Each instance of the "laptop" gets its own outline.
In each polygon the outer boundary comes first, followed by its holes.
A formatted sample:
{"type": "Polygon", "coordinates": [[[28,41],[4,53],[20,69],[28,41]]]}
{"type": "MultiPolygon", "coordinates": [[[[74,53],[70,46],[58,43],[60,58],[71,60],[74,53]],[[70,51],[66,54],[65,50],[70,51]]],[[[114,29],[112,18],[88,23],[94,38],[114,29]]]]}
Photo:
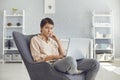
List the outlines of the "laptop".
{"type": "Polygon", "coordinates": [[[87,55],[89,52],[89,39],[83,38],[71,38],[69,41],[68,45],[67,50],[66,56],[70,56],[77,60],[87,57],[87,55]]]}

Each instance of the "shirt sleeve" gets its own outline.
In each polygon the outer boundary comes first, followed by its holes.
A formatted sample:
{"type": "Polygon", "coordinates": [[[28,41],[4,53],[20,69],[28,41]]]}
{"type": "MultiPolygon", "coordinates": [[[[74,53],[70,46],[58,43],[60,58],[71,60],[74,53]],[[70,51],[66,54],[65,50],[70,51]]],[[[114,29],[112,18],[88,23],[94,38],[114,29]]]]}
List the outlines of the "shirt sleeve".
{"type": "Polygon", "coordinates": [[[43,53],[41,53],[40,48],[40,46],[36,39],[33,37],[31,40],[30,47],[31,53],[34,60],[34,61],[38,62],[42,62],[46,60],[45,59],[47,55],[43,53]]]}

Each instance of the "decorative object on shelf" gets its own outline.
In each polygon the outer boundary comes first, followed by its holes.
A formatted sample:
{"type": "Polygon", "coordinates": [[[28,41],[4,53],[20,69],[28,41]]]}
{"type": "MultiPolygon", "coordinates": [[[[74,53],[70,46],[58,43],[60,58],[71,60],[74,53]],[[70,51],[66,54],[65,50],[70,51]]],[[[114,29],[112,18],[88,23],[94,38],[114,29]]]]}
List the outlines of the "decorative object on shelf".
{"type": "Polygon", "coordinates": [[[10,23],[7,23],[7,26],[12,26],[12,23],[8,22],[10,23]]]}
{"type": "Polygon", "coordinates": [[[101,54],[97,54],[97,60],[100,61],[110,61],[114,59],[114,55],[113,55],[110,53],[99,53],[101,54]]]}
{"type": "Polygon", "coordinates": [[[13,48],[13,42],[11,40],[7,40],[5,44],[5,48],[6,46],[9,50],[12,46],[13,48]]]}
{"type": "Polygon", "coordinates": [[[12,54],[12,59],[15,60],[21,60],[22,59],[19,53],[14,53],[16,54],[12,54]]]}
{"type": "Polygon", "coordinates": [[[101,44],[101,49],[108,49],[106,48],[110,45],[108,44],[101,44]]]}
{"type": "Polygon", "coordinates": [[[103,34],[99,33],[100,32],[96,32],[96,38],[103,38],[103,34]]]}
{"type": "Polygon", "coordinates": [[[21,23],[17,22],[19,23],[16,23],[17,26],[21,26],[21,23]]]}
{"type": "Polygon", "coordinates": [[[7,60],[12,60],[12,55],[8,53],[7,52],[4,56],[4,59],[7,60]]]}
{"type": "Polygon", "coordinates": [[[103,34],[103,38],[106,38],[106,34],[103,34]]]}
{"type": "Polygon", "coordinates": [[[11,43],[9,39],[7,42],[7,46],[9,50],[11,47],[11,43]]]}
{"type": "Polygon", "coordinates": [[[111,49],[111,44],[97,44],[96,43],[95,48],[99,50],[100,49],[106,50],[111,49]]]}
{"type": "Polygon", "coordinates": [[[13,8],[12,7],[13,15],[17,15],[17,10],[19,9],[15,8],[13,8]]]}
{"type": "Polygon", "coordinates": [[[55,12],[55,0],[44,0],[44,6],[45,10],[44,8],[45,14],[54,14],[55,12]]]}
{"type": "Polygon", "coordinates": [[[5,36],[8,38],[12,38],[12,36],[5,36]]]}
{"type": "Polygon", "coordinates": [[[111,38],[113,36],[110,34],[106,34],[106,37],[111,38]]]}

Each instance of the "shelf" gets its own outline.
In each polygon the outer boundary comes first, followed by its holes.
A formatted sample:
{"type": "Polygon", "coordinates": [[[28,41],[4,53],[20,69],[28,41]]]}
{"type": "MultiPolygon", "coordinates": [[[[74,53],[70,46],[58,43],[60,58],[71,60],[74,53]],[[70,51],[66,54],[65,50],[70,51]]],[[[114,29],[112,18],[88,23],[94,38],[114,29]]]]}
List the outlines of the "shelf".
{"type": "Polygon", "coordinates": [[[98,17],[96,16],[101,17],[103,16],[104,17],[111,17],[111,14],[96,14],[93,16],[98,17]]]}
{"type": "Polygon", "coordinates": [[[93,16],[102,16],[107,17],[107,16],[111,17],[112,15],[112,11],[102,12],[97,11],[93,11],[92,15],[93,13],[93,16]]]}
{"type": "Polygon", "coordinates": [[[23,28],[23,26],[5,26],[5,28],[23,28]]]}
{"type": "Polygon", "coordinates": [[[109,50],[114,50],[112,49],[94,49],[97,50],[104,50],[102,51],[109,50]]]}
{"type": "Polygon", "coordinates": [[[110,38],[93,38],[96,39],[112,39],[110,38]]]}
{"type": "Polygon", "coordinates": [[[113,32],[113,28],[112,17],[112,13],[111,11],[105,12],[104,11],[102,12],[93,11],[92,21],[93,29],[93,33],[94,45],[93,43],[94,47],[94,51],[95,59],[97,59],[99,61],[111,61],[113,58],[114,54],[114,45],[113,32]],[[110,55],[108,54],[103,54],[106,53],[111,53],[110,55]],[[104,53],[102,54],[97,54],[99,53],[104,53]],[[113,56],[111,56],[112,54],[113,56]]]}
{"type": "Polygon", "coordinates": [[[4,48],[4,50],[19,50],[17,48],[13,48],[7,49],[9,48],[4,48]]]}
{"type": "Polygon", "coordinates": [[[23,17],[23,15],[19,14],[17,15],[4,15],[7,17],[23,17]]]}
{"type": "Polygon", "coordinates": [[[107,23],[94,23],[93,27],[98,28],[111,28],[113,26],[111,24],[107,23]]]}
{"type": "Polygon", "coordinates": [[[96,28],[112,28],[112,26],[93,26],[96,28]]]}
{"type": "Polygon", "coordinates": [[[20,55],[15,43],[13,37],[12,33],[14,32],[12,31],[16,31],[22,33],[23,33],[24,29],[23,31],[25,23],[24,20],[25,22],[24,18],[25,20],[25,14],[24,10],[19,10],[15,13],[11,10],[4,10],[3,17],[3,50],[4,62],[22,62],[22,58],[21,60],[20,55]],[[10,49],[8,49],[9,47],[10,45],[10,49]]]}
{"type": "Polygon", "coordinates": [[[3,60],[6,62],[22,62],[22,60],[3,60]]]}
{"type": "Polygon", "coordinates": [[[103,59],[104,60],[99,60],[97,61],[104,62],[109,62],[113,61],[113,58],[107,60],[103,59]]]}
{"type": "Polygon", "coordinates": [[[3,38],[6,39],[10,40],[11,39],[12,40],[14,38],[3,38]]]}

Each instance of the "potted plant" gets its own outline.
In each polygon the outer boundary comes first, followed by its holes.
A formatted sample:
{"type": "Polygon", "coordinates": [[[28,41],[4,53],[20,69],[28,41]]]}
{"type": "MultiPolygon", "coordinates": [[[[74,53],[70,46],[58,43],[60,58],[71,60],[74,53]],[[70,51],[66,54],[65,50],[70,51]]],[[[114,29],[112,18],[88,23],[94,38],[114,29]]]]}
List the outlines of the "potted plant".
{"type": "Polygon", "coordinates": [[[18,14],[17,13],[18,8],[17,10],[17,8],[12,8],[13,14],[14,15],[18,14]]]}

